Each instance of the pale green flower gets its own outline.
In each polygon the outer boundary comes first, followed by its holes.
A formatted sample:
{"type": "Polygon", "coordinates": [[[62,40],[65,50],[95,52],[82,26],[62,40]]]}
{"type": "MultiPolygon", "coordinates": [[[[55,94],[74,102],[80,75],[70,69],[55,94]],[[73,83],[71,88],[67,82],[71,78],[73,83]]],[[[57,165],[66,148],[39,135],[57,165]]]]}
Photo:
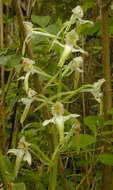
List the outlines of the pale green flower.
{"type": "Polygon", "coordinates": [[[84,14],[82,9],[81,6],[77,6],[73,9],[72,10],[72,11],[74,14],[76,18],[80,18],[81,19],[82,18],[84,14]]]}
{"type": "Polygon", "coordinates": [[[101,87],[105,81],[105,79],[101,79],[99,80],[93,84],[93,88],[91,92],[97,101],[100,103],[101,99],[103,95],[103,93],[101,91],[101,87]]]}
{"type": "Polygon", "coordinates": [[[93,84],[91,88],[82,90],[82,92],[91,92],[96,100],[99,102],[97,103],[100,103],[102,98],[103,94],[101,91],[101,87],[105,81],[105,79],[101,79],[99,80],[93,84]]]}
{"type": "Polygon", "coordinates": [[[65,41],[66,41],[66,44],[73,45],[73,46],[76,45],[77,41],[79,40],[79,36],[78,35],[75,31],[76,30],[71,30],[71,31],[67,33],[65,41]]]}
{"type": "Polygon", "coordinates": [[[60,60],[58,64],[61,68],[64,64],[66,60],[72,51],[73,50],[73,46],[76,45],[76,44],[79,39],[79,37],[77,33],[73,30],[69,32],[68,32],[66,36],[66,40],[65,38],[66,44],[64,45],[64,49],[62,54],[60,58],[60,60]]]}
{"type": "Polygon", "coordinates": [[[84,15],[83,10],[81,7],[82,6],[79,6],[75,7],[73,10],[72,8],[73,16],[74,23],[79,23],[80,25],[84,24],[88,24],[93,25],[93,22],[88,20],[84,20],[82,19],[84,15]]]}
{"type": "Polygon", "coordinates": [[[7,154],[12,153],[16,156],[15,167],[15,177],[17,177],[19,169],[20,169],[20,165],[22,161],[26,161],[30,166],[32,161],[31,160],[31,155],[28,150],[28,147],[31,145],[25,141],[25,137],[23,136],[20,140],[18,144],[18,145],[17,149],[10,149],[7,153],[7,154]]]}
{"type": "Polygon", "coordinates": [[[56,124],[57,129],[59,133],[60,142],[61,144],[64,143],[64,122],[70,119],[71,118],[75,118],[79,116],[78,114],[72,114],[65,116],[63,116],[64,110],[63,104],[59,102],[56,102],[52,107],[52,112],[53,116],[50,120],[46,120],[43,122],[43,126],[45,126],[49,124],[50,123],[56,124]]]}
{"type": "Polygon", "coordinates": [[[29,111],[30,107],[32,103],[32,102],[36,100],[36,96],[34,96],[38,93],[30,88],[28,92],[28,97],[26,98],[21,98],[20,102],[21,101],[24,105],[25,103],[25,107],[22,115],[20,121],[20,123],[23,123],[26,118],[29,111]]]}
{"type": "Polygon", "coordinates": [[[74,72],[75,71],[79,71],[77,72],[81,73],[84,71],[80,68],[82,68],[83,62],[83,57],[80,56],[75,58],[67,65],[64,65],[64,71],[62,75],[64,76],[68,76],[74,72]]]}
{"type": "Polygon", "coordinates": [[[33,30],[33,24],[31,22],[25,21],[23,23],[26,30],[27,34],[31,33],[33,30]]]}
{"type": "Polygon", "coordinates": [[[35,72],[33,64],[34,66],[35,63],[36,62],[28,58],[23,58],[25,57],[22,58],[23,64],[23,70],[26,72],[30,72],[34,73],[35,72]]]}
{"type": "Polygon", "coordinates": [[[35,61],[32,60],[28,58],[24,58],[23,56],[22,60],[23,60],[22,64],[23,62],[23,69],[26,73],[26,75],[19,78],[18,80],[24,80],[24,85],[27,95],[29,91],[29,82],[28,84],[30,75],[34,75],[32,74],[37,73],[39,72],[35,69],[34,64],[35,66],[35,61]]]}
{"type": "Polygon", "coordinates": [[[79,56],[75,58],[74,58],[72,62],[73,62],[71,70],[73,71],[76,70],[79,72],[83,72],[82,68],[81,70],[83,63],[83,57],[79,56]]]}
{"type": "Polygon", "coordinates": [[[64,49],[59,62],[58,64],[61,68],[63,66],[67,58],[70,54],[72,52],[73,46],[74,45],[69,44],[65,44],[64,49]]]}

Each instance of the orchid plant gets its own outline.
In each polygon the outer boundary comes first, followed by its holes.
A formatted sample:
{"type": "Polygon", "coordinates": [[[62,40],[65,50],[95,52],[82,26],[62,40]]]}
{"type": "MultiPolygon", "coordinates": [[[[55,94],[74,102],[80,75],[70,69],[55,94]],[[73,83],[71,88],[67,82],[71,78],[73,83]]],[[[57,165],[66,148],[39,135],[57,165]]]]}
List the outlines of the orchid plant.
{"type": "MultiPolygon", "coordinates": [[[[72,15],[69,21],[65,22],[62,26],[61,30],[59,31],[57,35],[53,35],[48,33],[45,29],[39,28],[34,28],[32,23],[28,22],[24,22],[25,27],[27,35],[25,40],[23,44],[23,49],[22,53],[24,57],[25,52],[25,48],[26,42],[28,43],[31,39],[33,34],[45,36],[49,39],[48,42],[51,50],[56,43],[62,50],[61,54],[58,58],[58,62],[56,72],[57,72],[55,76],[50,75],[43,71],[36,65],[35,61],[28,58],[23,57],[22,62],[25,75],[19,78],[20,79],[24,80],[23,84],[27,97],[21,98],[21,102],[26,106],[21,117],[20,122],[23,126],[31,105],[34,101],[38,101],[38,104],[41,100],[44,103],[38,105],[40,109],[44,106],[48,104],[48,108],[50,103],[52,105],[51,110],[53,117],[42,122],[42,127],[47,125],[51,123],[54,124],[58,132],[58,141],[57,145],[62,147],[65,143],[69,143],[67,139],[70,139],[73,134],[73,128],[78,136],[81,130],[79,121],[76,119],[81,115],[77,114],[71,114],[66,110],[68,114],[66,116],[63,103],[68,103],[68,101],[63,102],[62,96],[68,95],[73,96],[81,92],[91,92],[95,99],[96,99],[99,104],[102,98],[101,87],[105,80],[103,78],[97,82],[93,84],[88,88],[84,87],[79,90],[74,85],[74,91],[69,89],[70,87],[66,88],[64,82],[64,77],[67,77],[74,73],[75,73],[75,83],[79,84],[78,83],[79,77],[76,79],[79,74],[83,73],[83,66],[84,60],[81,54],[87,55],[87,52],[82,49],[79,45],[80,37],[80,28],[82,24],[89,23],[90,25],[94,24],[92,22],[87,20],[83,20],[83,11],[81,7],[77,5],[72,11],[72,15]],[[30,76],[34,74],[43,75],[49,80],[48,84],[48,88],[52,89],[52,87],[55,87],[55,92],[57,91],[58,93],[52,96],[47,95],[41,95],[31,88],[29,82],[30,76]],[[73,118],[76,124],[70,125],[70,129],[66,135],[65,130],[65,122],[73,118]],[[80,54],[78,57],[76,53],[80,54]],[[66,90],[63,92],[61,91],[66,90]]],[[[31,164],[31,156],[28,148],[30,144],[25,141],[25,137],[22,137],[19,142],[17,149],[10,149],[7,154],[12,153],[17,156],[15,164],[15,176],[17,177],[18,172],[22,161],[27,161],[30,166],[31,164]]],[[[55,185],[56,181],[57,174],[58,154],[57,149],[54,145],[54,151],[53,155],[51,159],[56,161],[53,167],[53,175],[50,175],[53,177],[52,182],[53,180],[52,186],[50,190],[56,189],[55,185]],[[52,159],[56,156],[56,160],[52,159]]],[[[45,155],[41,153],[41,154],[45,159],[45,155]]],[[[46,158],[47,163],[49,163],[48,158],[46,158]]],[[[46,93],[46,91],[45,84],[44,89],[46,93]]],[[[49,113],[49,108],[46,112],[49,113]]],[[[40,154],[41,151],[38,149],[40,154]]]]}

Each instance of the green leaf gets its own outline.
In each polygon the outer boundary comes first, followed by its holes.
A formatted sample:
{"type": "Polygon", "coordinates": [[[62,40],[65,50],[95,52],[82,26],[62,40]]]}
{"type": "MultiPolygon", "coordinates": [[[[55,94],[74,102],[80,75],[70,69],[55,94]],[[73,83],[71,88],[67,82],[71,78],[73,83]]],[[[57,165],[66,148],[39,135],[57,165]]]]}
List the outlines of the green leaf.
{"type": "Polygon", "coordinates": [[[0,59],[0,65],[6,65],[10,68],[11,67],[15,68],[17,71],[21,69],[21,65],[20,67],[19,64],[20,66],[21,56],[17,55],[9,55],[5,56],[1,56],[0,59]]]}
{"type": "Polygon", "coordinates": [[[18,183],[14,184],[13,182],[12,186],[12,190],[26,190],[26,187],[24,183],[18,183]]]}
{"type": "Polygon", "coordinates": [[[87,35],[92,36],[96,33],[98,33],[99,36],[99,33],[97,32],[101,32],[101,26],[100,21],[96,21],[96,23],[93,23],[95,24],[90,27],[86,24],[82,25],[81,33],[84,35],[87,35]]]}
{"type": "Polygon", "coordinates": [[[86,134],[79,134],[81,135],[76,135],[72,137],[72,148],[74,149],[78,147],[80,148],[84,148],[84,147],[92,144],[96,142],[96,138],[90,135],[86,134]]]}
{"type": "Polygon", "coordinates": [[[50,161],[47,155],[41,151],[41,150],[38,146],[34,144],[30,144],[31,149],[28,150],[32,153],[30,154],[32,154],[36,157],[43,163],[47,165],[51,162],[50,161]]]}
{"type": "Polygon", "coordinates": [[[89,128],[89,129],[95,133],[97,130],[96,128],[97,124],[98,117],[96,116],[89,116],[84,118],[84,122],[89,128]]]}
{"type": "Polygon", "coordinates": [[[61,28],[61,26],[60,25],[56,23],[57,24],[52,24],[47,27],[46,26],[46,31],[49,33],[56,35],[59,31],[61,28]]]}
{"type": "Polygon", "coordinates": [[[97,3],[93,0],[88,0],[84,2],[83,8],[86,10],[95,6],[96,4],[97,3]]]}
{"type": "Polygon", "coordinates": [[[6,65],[7,64],[9,59],[10,59],[10,55],[6,55],[8,56],[1,56],[0,59],[0,65],[6,65]]]}
{"type": "Polygon", "coordinates": [[[110,165],[113,166],[113,154],[107,153],[102,153],[104,154],[100,154],[98,160],[99,158],[99,161],[106,165],[110,165]]]}
{"type": "Polygon", "coordinates": [[[23,113],[21,117],[20,123],[23,123],[26,118],[30,108],[30,106],[32,102],[33,101],[30,102],[26,105],[23,113]]]}
{"type": "Polygon", "coordinates": [[[42,16],[32,15],[31,18],[32,22],[41,26],[42,27],[46,27],[48,24],[50,20],[50,16],[42,16]]]}

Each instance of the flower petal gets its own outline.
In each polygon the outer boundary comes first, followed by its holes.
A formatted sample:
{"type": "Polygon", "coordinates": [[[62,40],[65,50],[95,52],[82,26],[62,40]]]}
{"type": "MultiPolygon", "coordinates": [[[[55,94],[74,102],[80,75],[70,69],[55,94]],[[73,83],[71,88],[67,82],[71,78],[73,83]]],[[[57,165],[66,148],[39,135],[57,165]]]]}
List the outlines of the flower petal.
{"type": "Polygon", "coordinates": [[[42,124],[44,126],[48,125],[50,123],[54,123],[55,124],[54,116],[53,118],[49,120],[45,120],[42,124]]]}
{"type": "Polygon", "coordinates": [[[18,149],[9,149],[7,153],[7,154],[12,153],[17,156],[17,155],[19,151],[18,149]]]}
{"type": "Polygon", "coordinates": [[[70,119],[71,118],[75,118],[81,116],[77,114],[69,114],[71,115],[63,116],[63,120],[66,121],[70,119]]]}
{"type": "Polygon", "coordinates": [[[31,154],[27,151],[24,156],[23,160],[28,162],[28,163],[30,166],[32,161],[31,158],[31,154]]]}

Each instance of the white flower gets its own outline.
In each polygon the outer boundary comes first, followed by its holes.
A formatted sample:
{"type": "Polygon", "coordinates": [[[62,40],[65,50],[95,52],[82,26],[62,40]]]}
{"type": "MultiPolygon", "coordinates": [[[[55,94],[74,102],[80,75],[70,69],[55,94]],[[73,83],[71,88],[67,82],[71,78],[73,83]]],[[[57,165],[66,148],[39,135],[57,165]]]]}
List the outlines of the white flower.
{"type": "Polygon", "coordinates": [[[70,119],[71,118],[75,118],[79,116],[78,114],[72,114],[65,116],[63,116],[64,110],[63,104],[59,102],[57,102],[52,106],[52,110],[53,118],[49,119],[51,120],[46,120],[43,122],[43,126],[45,126],[49,124],[49,123],[53,123],[56,124],[57,129],[59,133],[60,143],[63,143],[64,141],[64,122],[70,119]]]}
{"type": "Polygon", "coordinates": [[[69,32],[68,32],[66,36],[66,44],[64,45],[64,49],[59,62],[58,64],[61,68],[63,66],[70,53],[72,52],[74,44],[75,46],[76,44],[79,39],[79,37],[77,33],[73,30],[69,32]]]}
{"type": "Polygon", "coordinates": [[[36,62],[28,58],[23,58],[25,57],[22,58],[23,64],[23,68],[25,72],[34,72],[34,67],[33,66],[35,63],[36,62]]]}
{"type": "Polygon", "coordinates": [[[101,79],[99,80],[93,84],[91,88],[87,89],[83,89],[82,92],[91,92],[95,98],[98,102],[99,103],[100,103],[102,98],[103,94],[101,91],[101,87],[105,81],[105,79],[101,79]]]}
{"type": "Polygon", "coordinates": [[[37,94],[37,92],[35,91],[30,88],[29,87],[28,97],[31,98],[37,94]]]}
{"type": "Polygon", "coordinates": [[[88,24],[93,25],[93,22],[88,20],[84,20],[82,19],[84,14],[82,9],[81,6],[79,6],[75,7],[73,10],[72,8],[73,16],[73,23],[75,23],[76,21],[76,23],[81,25],[84,24],[88,24]]]}
{"type": "Polygon", "coordinates": [[[81,7],[82,6],[77,6],[73,9],[72,10],[72,11],[77,18],[82,18],[83,16],[83,11],[81,7]]]}
{"type": "Polygon", "coordinates": [[[105,79],[101,79],[99,80],[93,84],[93,88],[91,92],[97,101],[100,103],[103,93],[101,91],[101,87],[105,81],[105,79]]]}
{"type": "Polygon", "coordinates": [[[22,160],[28,162],[28,163],[30,166],[32,161],[31,160],[31,155],[28,150],[28,148],[30,144],[25,141],[25,137],[24,136],[20,139],[17,149],[10,149],[7,153],[7,154],[12,153],[16,156],[15,167],[15,176],[16,178],[20,167],[20,165],[22,161],[22,160]]]}
{"type": "Polygon", "coordinates": [[[28,98],[21,98],[21,102],[26,105],[25,106],[25,107],[22,115],[20,121],[20,123],[23,123],[26,118],[29,111],[31,105],[34,100],[36,100],[35,94],[36,96],[37,93],[35,91],[30,88],[28,92],[28,98]]]}
{"type": "Polygon", "coordinates": [[[83,58],[80,56],[75,58],[67,65],[64,65],[64,71],[62,75],[64,76],[68,76],[74,72],[75,71],[77,71],[81,73],[84,71],[81,69],[83,62],[83,58]]]}
{"type": "Polygon", "coordinates": [[[83,64],[83,57],[79,56],[75,58],[74,58],[72,62],[73,62],[72,65],[72,69],[71,67],[72,71],[77,70],[79,72],[83,72],[83,70],[81,68],[83,64]]]}
{"type": "Polygon", "coordinates": [[[18,80],[24,80],[24,85],[27,95],[29,91],[29,84],[28,83],[30,75],[34,75],[32,74],[37,73],[39,72],[35,69],[34,65],[35,63],[36,62],[28,58],[23,58],[25,57],[22,58],[23,64],[23,69],[26,73],[26,75],[19,78],[18,80]]]}
{"type": "Polygon", "coordinates": [[[31,22],[25,21],[23,23],[26,30],[27,34],[31,33],[33,30],[33,24],[31,22]]]}
{"type": "Polygon", "coordinates": [[[66,44],[65,43],[64,49],[59,62],[58,64],[61,68],[63,66],[67,58],[72,51],[73,47],[72,45],[66,44]]]}
{"type": "Polygon", "coordinates": [[[67,33],[66,38],[66,44],[69,44],[75,46],[73,45],[77,45],[76,44],[79,39],[79,37],[78,34],[74,31],[76,30],[71,30],[71,31],[67,33]]]}

